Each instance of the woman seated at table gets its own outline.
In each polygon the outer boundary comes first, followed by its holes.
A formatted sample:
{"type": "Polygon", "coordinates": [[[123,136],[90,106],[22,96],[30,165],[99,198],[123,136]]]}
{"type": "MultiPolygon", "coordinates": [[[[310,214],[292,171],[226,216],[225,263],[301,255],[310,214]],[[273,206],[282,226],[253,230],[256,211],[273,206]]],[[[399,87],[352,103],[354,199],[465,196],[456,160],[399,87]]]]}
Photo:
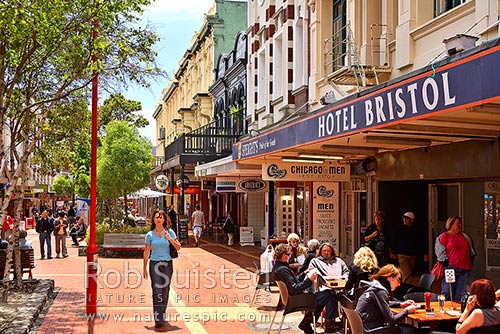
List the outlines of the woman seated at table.
{"type": "Polygon", "coordinates": [[[383,266],[377,273],[370,276],[372,283],[363,295],[359,299],[355,310],[361,317],[364,323],[364,327],[368,330],[386,326],[397,327],[404,333],[419,333],[419,329],[406,325],[401,325],[402,320],[410,313],[414,313],[420,307],[411,300],[402,302],[390,301],[390,292],[395,290],[400,284],[402,274],[400,269],[391,264],[383,266]],[[390,309],[391,307],[404,308],[401,312],[394,314],[390,309]]]}
{"type": "Polygon", "coordinates": [[[312,259],[308,268],[316,268],[318,271],[318,285],[316,295],[316,300],[317,304],[316,311],[316,316],[318,319],[324,307],[326,307],[325,328],[325,332],[329,332],[339,328],[340,324],[335,324],[334,320],[338,315],[338,303],[335,291],[326,285],[325,276],[331,276],[338,278],[342,277],[346,278],[349,273],[349,269],[343,260],[336,256],[335,251],[332,245],[328,243],[325,243],[320,246],[318,253],[318,257],[312,259]]]}
{"type": "Polygon", "coordinates": [[[349,269],[349,274],[347,282],[345,287],[345,291],[351,296],[353,295],[355,289],[358,288],[361,280],[369,280],[369,276],[375,273],[379,269],[377,259],[375,253],[368,247],[361,247],[354,255],[353,261],[349,269]]]}
{"type": "Polygon", "coordinates": [[[471,329],[477,327],[487,327],[496,325],[500,325],[500,306],[495,306],[495,287],[491,280],[485,279],[478,279],[471,284],[470,289],[470,295],[467,301],[466,307],[456,324],[456,334],[466,334],[471,329]]]}
{"type": "Polygon", "coordinates": [[[291,256],[289,260],[289,267],[297,274],[299,271],[300,264],[303,262],[307,253],[307,249],[304,246],[300,245],[300,237],[295,233],[290,233],[287,238],[287,242],[291,247],[291,256]]]}

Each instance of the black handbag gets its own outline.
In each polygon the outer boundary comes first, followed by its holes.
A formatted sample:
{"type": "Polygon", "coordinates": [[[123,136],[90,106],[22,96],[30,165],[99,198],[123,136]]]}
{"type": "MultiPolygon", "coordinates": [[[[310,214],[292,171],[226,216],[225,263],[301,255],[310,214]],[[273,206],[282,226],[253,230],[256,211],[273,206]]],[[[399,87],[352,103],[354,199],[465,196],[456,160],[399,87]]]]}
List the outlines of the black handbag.
{"type": "Polygon", "coordinates": [[[178,258],[178,252],[177,250],[171,242],[169,246],[170,251],[170,255],[172,259],[177,258],[178,258]]]}

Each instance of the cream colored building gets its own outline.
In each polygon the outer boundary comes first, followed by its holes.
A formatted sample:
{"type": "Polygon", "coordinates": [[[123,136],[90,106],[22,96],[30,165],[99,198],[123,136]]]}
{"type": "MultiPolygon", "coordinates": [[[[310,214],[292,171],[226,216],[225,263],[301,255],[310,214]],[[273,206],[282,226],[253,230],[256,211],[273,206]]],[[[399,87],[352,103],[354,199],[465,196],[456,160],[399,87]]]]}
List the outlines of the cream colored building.
{"type": "Polygon", "coordinates": [[[319,236],[332,242],[343,257],[348,258],[361,246],[364,231],[372,221],[374,211],[383,210],[387,214],[385,224],[391,234],[395,233],[405,211],[413,211],[417,218],[418,261],[415,272],[419,274],[431,268],[432,262],[424,262],[423,255],[433,256],[433,242],[449,216],[463,216],[463,228],[473,239],[478,252],[470,278],[487,277],[498,281],[499,264],[493,260],[499,248],[500,214],[497,209],[500,201],[500,84],[496,76],[500,62],[499,18],[500,5],[498,0],[316,0],[303,1],[254,0],[249,3],[249,26],[247,31],[249,46],[247,121],[254,134],[233,146],[233,158],[237,163],[263,167],[260,174],[271,187],[266,203],[270,208],[266,215],[266,236],[278,235],[284,229],[302,234],[305,239],[319,236]],[[329,170],[333,159],[341,159],[340,165],[350,172],[348,181],[324,183],[318,170],[317,163],[329,170]],[[337,194],[332,206],[334,214],[325,225],[317,199],[328,194],[337,194]]]}

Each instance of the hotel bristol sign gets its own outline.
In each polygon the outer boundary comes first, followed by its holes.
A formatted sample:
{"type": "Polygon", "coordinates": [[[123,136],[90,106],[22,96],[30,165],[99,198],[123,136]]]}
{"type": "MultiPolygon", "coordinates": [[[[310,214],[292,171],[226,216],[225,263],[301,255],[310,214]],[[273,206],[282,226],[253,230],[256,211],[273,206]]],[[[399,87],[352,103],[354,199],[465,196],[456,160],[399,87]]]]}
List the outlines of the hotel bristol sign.
{"type": "Polygon", "coordinates": [[[460,108],[483,104],[499,98],[500,90],[497,73],[500,73],[500,46],[496,46],[455,62],[436,66],[436,70],[422,71],[406,76],[398,81],[371,92],[364,93],[357,97],[354,95],[329,106],[304,118],[234,145],[233,150],[233,160],[263,155],[288,148],[332,138],[341,137],[375,128],[450,111],[460,108]]]}
{"type": "Polygon", "coordinates": [[[340,164],[335,161],[326,161],[322,164],[306,163],[301,162],[295,163],[277,161],[268,163],[262,165],[262,180],[275,181],[333,181],[338,182],[349,181],[350,177],[350,165],[346,164],[340,164]]]}

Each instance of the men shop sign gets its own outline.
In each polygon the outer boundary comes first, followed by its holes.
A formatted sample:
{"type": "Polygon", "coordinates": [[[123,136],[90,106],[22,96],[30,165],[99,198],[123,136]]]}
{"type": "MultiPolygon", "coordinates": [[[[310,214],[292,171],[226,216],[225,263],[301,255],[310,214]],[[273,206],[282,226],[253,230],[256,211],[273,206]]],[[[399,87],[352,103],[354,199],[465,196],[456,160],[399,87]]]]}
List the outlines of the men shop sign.
{"type": "Polygon", "coordinates": [[[308,163],[294,163],[277,161],[268,163],[262,165],[262,179],[269,181],[322,181],[345,182],[350,181],[350,165],[346,164],[340,164],[335,161],[326,161],[322,164],[308,163]]]}
{"type": "Polygon", "coordinates": [[[268,189],[268,183],[259,178],[255,177],[251,178],[229,177],[216,177],[216,191],[219,192],[266,192],[268,189]]]}

